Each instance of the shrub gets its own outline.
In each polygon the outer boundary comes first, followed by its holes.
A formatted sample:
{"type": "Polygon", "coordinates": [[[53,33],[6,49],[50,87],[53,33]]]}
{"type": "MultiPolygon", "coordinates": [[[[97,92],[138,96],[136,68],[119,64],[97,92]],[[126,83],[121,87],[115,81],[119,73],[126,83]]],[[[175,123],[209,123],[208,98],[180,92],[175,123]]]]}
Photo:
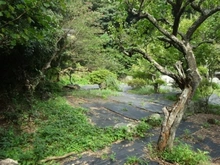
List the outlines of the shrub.
{"type": "Polygon", "coordinates": [[[119,89],[117,80],[117,76],[113,73],[107,70],[103,69],[101,70],[93,71],[93,72],[89,74],[89,81],[93,84],[98,84],[101,89],[105,89],[108,88],[113,90],[117,90],[119,89]]]}
{"type": "Polygon", "coordinates": [[[196,165],[204,163],[208,163],[209,159],[210,159],[208,155],[207,156],[207,152],[199,150],[195,151],[188,145],[180,143],[179,145],[173,147],[172,150],[165,150],[162,154],[161,152],[161,157],[165,160],[174,163],[178,163],[182,165],[196,165]]]}
{"type": "Polygon", "coordinates": [[[139,78],[135,78],[135,79],[129,81],[128,84],[130,86],[134,88],[140,88],[146,85],[146,81],[143,79],[139,78]]]}

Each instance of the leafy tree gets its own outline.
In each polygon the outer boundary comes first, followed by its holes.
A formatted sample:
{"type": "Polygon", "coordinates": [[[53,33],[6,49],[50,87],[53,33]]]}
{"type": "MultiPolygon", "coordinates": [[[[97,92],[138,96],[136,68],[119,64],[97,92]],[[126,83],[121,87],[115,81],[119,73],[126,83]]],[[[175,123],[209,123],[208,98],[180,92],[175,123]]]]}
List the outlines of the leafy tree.
{"type": "MultiPolygon", "coordinates": [[[[126,55],[131,56],[134,54],[139,53],[148,61],[160,72],[173,78],[178,86],[182,91],[177,102],[171,107],[164,107],[163,110],[165,117],[162,126],[158,142],[158,149],[162,151],[168,148],[172,148],[176,130],[183,116],[185,107],[190,101],[201,81],[201,77],[196,64],[200,62],[203,66],[204,64],[201,59],[206,60],[206,53],[204,57],[198,52],[208,51],[204,46],[209,43],[212,43],[214,50],[210,51],[216,55],[214,52],[217,51],[219,34],[219,23],[214,19],[219,18],[220,12],[220,1],[202,0],[168,0],[164,1],[160,0],[151,1],[141,0],[121,0],[120,8],[122,12],[119,17],[114,18],[118,24],[118,26],[111,25],[110,29],[114,35],[113,37],[118,46],[126,55]]],[[[213,58],[212,54],[209,61],[213,58]]]]}
{"type": "Polygon", "coordinates": [[[19,92],[25,90],[33,91],[39,82],[43,77],[45,71],[51,66],[51,62],[58,56],[64,47],[62,41],[63,35],[59,31],[61,22],[63,21],[63,16],[65,13],[65,9],[66,5],[65,0],[58,0],[52,1],[42,0],[38,1],[30,0],[22,0],[24,1],[16,0],[0,0],[0,49],[1,53],[0,58],[0,68],[1,72],[0,76],[1,82],[0,81],[1,90],[11,91],[15,89],[19,92]]]}

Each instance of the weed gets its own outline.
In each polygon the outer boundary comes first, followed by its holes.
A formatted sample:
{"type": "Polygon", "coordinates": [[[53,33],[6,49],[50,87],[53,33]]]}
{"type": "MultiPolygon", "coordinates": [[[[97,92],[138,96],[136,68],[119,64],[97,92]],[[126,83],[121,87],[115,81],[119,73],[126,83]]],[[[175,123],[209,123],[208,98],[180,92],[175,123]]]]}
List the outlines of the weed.
{"type": "Polygon", "coordinates": [[[207,129],[208,128],[210,128],[210,124],[206,122],[205,121],[202,125],[203,127],[207,129]]]}
{"type": "Polygon", "coordinates": [[[91,98],[102,98],[106,99],[110,96],[114,96],[118,95],[118,92],[107,89],[99,90],[99,89],[97,90],[82,90],[74,91],[73,90],[72,95],[76,97],[91,98]]]}
{"type": "Polygon", "coordinates": [[[108,159],[108,154],[104,153],[106,154],[101,155],[101,159],[104,160],[108,159]]]}
{"type": "Polygon", "coordinates": [[[156,145],[154,145],[150,143],[147,146],[147,148],[151,157],[152,158],[156,159],[161,158],[166,161],[172,163],[177,163],[181,165],[193,165],[204,164],[208,164],[210,160],[210,157],[208,156],[208,152],[199,150],[195,151],[188,145],[186,144],[184,144],[176,140],[175,141],[179,142],[170,150],[171,149],[166,149],[166,150],[162,152],[158,152],[157,148],[156,150],[156,145]]]}
{"type": "Polygon", "coordinates": [[[149,163],[141,159],[136,156],[129,156],[131,157],[127,157],[127,159],[125,165],[137,165],[138,164],[142,165],[146,165],[149,163]]]}
{"type": "Polygon", "coordinates": [[[220,115],[220,105],[214,104],[209,104],[208,107],[209,113],[216,114],[216,115],[220,115]]]}
{"type": "Polygon", "coordinates": [[[166,99],[173,101],[177,101],[178,99],[179,98],[175,95],[169,95],[165,97],[167,98],[166,99]]]}
{"type": "Polygon", "coordinates": [[[128,109],[127,108],[123,108],[122,111],[128,111],[128,109]]]}
{"type": "Polygon", "coordinates": [[[116,161],[116,153],[114,152],[112,152],[109,157],[111,161],[116,161]]]}
{"type": "Polygon", "coordinates": [[[207,156],[208,152],[199,150],[199,149],[196,151],[192,150],[192,148],[188,145],[180,143],[176,146],[173,147],[172,150],[168,150],[168,149],[163,152],[162,152],[160,156],[165,160],[172,163],[187,164],[192,165],[196,165],[204,163],[208,163],[210,160],[209,156],[208,155],[207,156]]]}
{"type": "Polygon", "coordinates": [[[138,136],[143,137],[145,136],[147,130],[151,129],[151,126],[143,121],[142,121],[134,128],[136,128],[137,134],[138,136]]]}
{"type": "MultiPolygon", "coordinates": [[[[87,150],[92,150],[94,151],[102,148],[110,144],[115,141],[125,139],[130,139],[134,136],[142,136],[145,134],[147,126],[141,125],[129,132],[125,129],[115,129],[111,127],[101,128],[91,125],[88,120],[86,116],[87,110],[82,108],[74,108],[67,104],[66,100],[60,97],[55,98],[47,101],[36,101],[34,106],[32,108],[33,116],[33,120],[35,128],[35,132],[31,133],[21,129],[16,129],[12,127],[7,129],[1,128],[0,135],[0,158],[5,158],[9,157],[13,159],[17,160],[22,164],[36,164],[40,160],[45,158],[49,156],[58,156],[63,155],[70,152],[80,153],[87,150]]],[[[114,160],[114,154],[112,154],[110,159],[114,160]]]]}
{"type": "Polygon", "coordinates": [[[189,138],[191,137],[191,131],[189,129],[185,129],[184,132],[184,138],[188,139],[189,138]]]}
{"type": "Polygon", "coordinates": [[[154,90],[152,86],[146,86],[139,88],[135,88],[131,90],[129,90],[130,93],[139,94],[140,95],[144,95],[153,94],[154,92],[154,90]]]}

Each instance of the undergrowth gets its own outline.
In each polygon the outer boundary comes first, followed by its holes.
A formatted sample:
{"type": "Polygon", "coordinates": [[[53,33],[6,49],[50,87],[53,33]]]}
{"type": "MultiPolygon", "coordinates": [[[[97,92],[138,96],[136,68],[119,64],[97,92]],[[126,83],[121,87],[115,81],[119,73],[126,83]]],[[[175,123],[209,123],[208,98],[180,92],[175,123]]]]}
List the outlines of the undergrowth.
{"type": "Polygon", "coordinates": [[[118,92],[117,91],[113,91],[109,89],[104,89],[102,90],[96,89],[92,90],[79,90],[73,91],[71,95],[73,96],[87,98],[95,98],[95,97],[99,98],[103,98],[105,99],[109,97],[110,96],[114,96],[118,95],[118,92]]]}
{"type": "Polygon", "coordinates": [[[129,90],[129,93],[137,94],[142,95],[146,95],[155,93],[153,87],[151,86],[143,86],[145,87],[138,88],[134,88],[131,90],[129,90]]]}
{"type": "Polygon", "coordinates": [[[125,139],[132,139],[132,137],[141,136],[151,127],[142,124],[141,122],[133,132],[128,132],[125,128],[117,129],[111,128],[113,127],[101,128],[90,124],[86,116],[87,110],[82,108],[73,108],[61,97],[57,97],[46,101],[35,101],[35,102],[30,111],[32,111],[32,115],[28,117],[24,117],[25,113],[21,116],[24,116],[17,126],[6,127],[2,127],[0,131],[0,159],[11,158],[19,161],[19,163],[23,165],[28,164],[36,164],[41,160],[49,156],[61,156],[67,153],[72,152],[79,153],[88,150],[92,150],[94,151],[102,148],[110,144],[115,141],[125,139]]]}
{"type": "Polygon", "coordinates": [[[152,158],[158,159],[158,157],[161,158],[166,161],[172,163],[177,163],[180,165],[191,165],[206,164],[208,165],[210,162],[210,157],[208,156],[208,152],[197,149],[196,151],[192,149],[189,145],[178,142],[179,143],[174,146],[173,146],[172,150],[168,149],[162,152],[158,152],[155,147],[150,144],[148,145],[148,149],[152,158]]]}
{"type": "MultiPolygon", "coordinates": [[[[134,88],[128,91],[130,93],[142,95],[146,95],[155,94],[154,88],[151,86],[145,86],[138,88],[134,88]]],[[[159,93],[166,93],[170,91],[165,89],[161,89],[160,88],[159,93]]]]}

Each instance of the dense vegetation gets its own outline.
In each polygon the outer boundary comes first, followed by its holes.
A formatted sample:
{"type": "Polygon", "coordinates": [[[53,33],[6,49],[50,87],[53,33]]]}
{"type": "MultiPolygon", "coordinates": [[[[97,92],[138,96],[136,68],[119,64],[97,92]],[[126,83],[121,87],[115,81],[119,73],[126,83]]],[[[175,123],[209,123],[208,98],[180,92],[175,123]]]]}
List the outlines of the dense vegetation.
{"type": "MultiPolygon", "coordinates": [[[[91,125],[88,121],[86,115],[87,111],[79,107],[70,107],[63,97],[65,93],[62,87],[68,84],[98,84],[104,90],[88,93],[94,97],[105,97],[110,92],[119,90],[119,81],[128,76],[133,76],[132,80],[122,81],[136,88],[136,92],[143,93],[163,92],[159,87],[166,84],[161,78],[161,74],[167,74],[175,80],[176,86],[183,90],[187,87],[195,87],[195,91],[190,91],[190,100],[195,92],[194,99],[207,98],[205,104],[208,110],[208,97],[214,92],[219,92],[219,85],[209,81],[219,69],[220,57],[220,30],[219,26],[220,12],[220,5],[218,0],[194,1],[183,0],[179,1],[171,0],[164,1],[158,0],[148,3],[144,0],[139,1],[131,0],[110,0],[106,1],[100,0],[55,0],[51,1],[45,0],[0,0],[0,109],[0,159],[9,157],[18,160],[23,164],[35,164],[46,157],[63,155],[69,152],[79,153],[90,149],[97,150],[117,140],[143,136],[145,131],[151,127],[142,121],[131,133],[121,128],[117,131],[112,128],[102,129],[91,125]],[[187,51],[189,47],[195,58],[194,65],[189,62],[194,60],[188,60],[187,51]],[[198,79],[194,80],[192,75],[198,71],[195,75],[198,79]],[[202,24],[195,24],[200,20],[202,24]],[[201,83],[199,77],[203,77],[201,83]],[[196,28],[192,29],[194,24],[196,28]]],[[[160,154],[163,159],[176,159],[176,155],[171,155],[165,144],[163,149],[165,154],[160,154]]],[[[72,93],[76,97],[87,95],[84,90],[72,93]]],[[[184,149],[191,150],[185,146],[176,146],[175,150],[184,149]]],[[[134,157],[130,162],[139,161],[134,157]]]]}

